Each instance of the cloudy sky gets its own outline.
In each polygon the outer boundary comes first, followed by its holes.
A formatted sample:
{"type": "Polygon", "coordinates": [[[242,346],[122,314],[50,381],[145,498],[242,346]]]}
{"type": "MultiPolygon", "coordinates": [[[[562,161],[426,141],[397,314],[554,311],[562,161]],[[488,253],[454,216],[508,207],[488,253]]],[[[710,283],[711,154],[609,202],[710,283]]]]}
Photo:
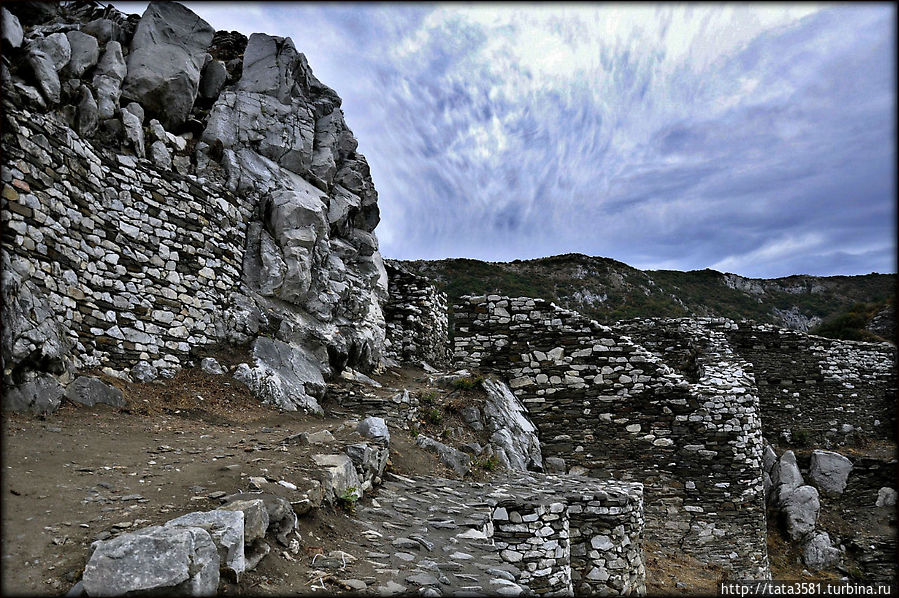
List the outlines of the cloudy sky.
{"type": "Polygon", "coordinates": [[[822,275],[896,271],[895,70],[895,6],[891,4],[844,5],[778,4],[598,4],[548,5],[185,3],[216,28],[290,36],[320,79],[340,93],[346,118],[370,164],[383,216],[377,231],[384,256],[403,259],[461,257],[498,261],[575,252],[614,258],[643,269],[718,269],[761,278],[803,273],[822,275]]]}

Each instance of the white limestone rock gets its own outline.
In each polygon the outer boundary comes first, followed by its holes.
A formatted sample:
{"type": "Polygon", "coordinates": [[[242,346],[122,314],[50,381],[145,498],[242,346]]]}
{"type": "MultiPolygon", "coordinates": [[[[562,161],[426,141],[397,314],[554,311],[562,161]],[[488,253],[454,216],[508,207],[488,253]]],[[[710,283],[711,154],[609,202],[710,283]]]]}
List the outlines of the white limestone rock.
{"type": "Polygon", "coordinates": [[[184,6],[175,2],[151,2],[141,17],[131,43],[131,49],[127,61],[127,72],[122,87],[124,97],[137,101],[168,129],[173,130],[186,120],[196,98],[206,50],[212,41],[214,29],[206,22],[184,6]]]}
{"type": "Polygon", "coordinates": [[[509,469],[521,471],[543,469],[543,460],[536,426],[529,420],[525,407],[504,383],[491,379],[487,379],[482,383],[488,397],[483,409],[487,431],[491,432],[490,441],[499,455],[505,455],[503,465],[509,469]]]}
{"type": "Polygon", "coordinates": [[[846,486],[848,477],[853,466],[851,461],[846,457],[835,452],[822,450],[813,450],[811,456],[809,471],[809,477],[812,483],[821,491],[828,493],[841,494],[846,486]]]}
{"type": "Polygon", "coordinates": [[[127,533],[110,540],[98,542],[85,568],[83,576],[84,590],[90,596],[114,596],[137,592],[147,593],[151,592],[197,596],[214,596],[218,588],[220,557],[216,546],[208,531],[195,527],[171,527],[155,526],[132,533],[127,533]]]}

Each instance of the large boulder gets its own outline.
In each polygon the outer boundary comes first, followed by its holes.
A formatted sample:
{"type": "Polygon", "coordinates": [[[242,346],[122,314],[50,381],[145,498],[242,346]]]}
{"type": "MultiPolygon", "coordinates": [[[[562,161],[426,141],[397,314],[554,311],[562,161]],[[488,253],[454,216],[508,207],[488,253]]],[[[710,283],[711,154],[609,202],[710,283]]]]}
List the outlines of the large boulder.
{"type": "Polygon", "coordinates": [[[317,363],[307,356],[303,350],[281,341],[265,337],[258,337],[254,343],[253,353],[256,367],[252,368],[242,363],[233,374],[235,378],[245,383],[263,402],[274,405],[286,411],[300,410],[321,414],[322,410],[316,399],[322,397],[326,388],[324,379],[317,363]]]}
{"type": "Polygon", "coordinates": [[[488,397],[483,409],[487,430],[491,432],[490,441],[502,465],[509,469],[521,471],[543,469],[541,449],[536,426],[527,418],[527,411],[519,400],[504,383],[489,379],[482,383],[488,397]]]}
{"type": "Polygon", "coordinates": [[[463,476],[469,472],[471,467],[471,460],[469,456],[463,452],[449,446],[426,436],[420,433],[416,438],[416,445],[432,452],[437,453],[442,463],[451,468],[459,475],[463,476]]]}
{"type": "Polygon", "coordinates": [[[79,90],[79,97],[76,121],[76,127],[79,134],[83,137],[91,137],[96,131],[99,124],[99,107],[88,85],[82,84],[79,90]]]}
{"type": "Polygon", "coordinates": [[[235,500],[221,507],[221,510],[239,511],[243,513],[244,519],[243,527],[244,533],[244,542],[245,546],[249,546],[257,540],[264,538],[269,525],[269,516],[263,500],[250,496],[245,500],[235,500]]]}
{"type": "Polygon", "coordinates": [[[47,374],[41,374],[32,379],[12,387],[5,387],[2,396],[2,405],[4,410],[42,414],[50,413],[56,410],[60,406],[64,390],[55,377],[47,374]]]}
{"type": "Polygon", "coordinates": [[[814,450],[811,455],[809,471],[810,481],[821,491],[827,493],[841,494],[846,486],[848,476],[853,466],[852,462],[844,456],[836,452],[821,450],[814,450]]]}
{"type": "Polygon", "coordinates": [[[99,115],[101,119],[110,119],[114,117],[119,107],[121,92],[121,84],[127,72],[127,67],[123,57],[121,45],[116,41],[110,41],[106,46],[105,50],[96,67],[92,81],[92,85],[96,93],[99,115]]]}
{"type": "Polygon", "coordinates": [[[312,456],[313,460],[322,470],[323,474],[320,479],[325,497],[329,500],[342,499],[356,500],[362,496],[362,484],[358,476],[352,460],[347,454],[317,454],[312,456]]]}
{"type": "Polygon", "coordinates": [[[99,45],[97,39],[93,36],[77,30],[73,30],[66,33],[67,38],[71,49],[71,56],[69,61],[63,70],[63,74],[68,77],[80,78],[86,70],[97,64],[99,59],[99,45]]]}
{"type": "Polygon", "coordinates": [[[212,41],[214,29],[206,22],[184,6],[175,2],[151,2],[141,17],[131,43],[131,51],[127,60],[128,71],[123,83],[122,92],[125,97],[137,101],[169,130],[174,130],[186,120],[196,98],[206,51],[212,41]]]}
{"type": "Polygon", "coordinates": [[[818,570],[826,567],[830,567],[839,563],[841,558],[841,551],[832,545],[829,535],[825,532],[816,531],[809,536],[802,549],[802,558],[804,563],[812,570],[818,570]]]}
{"type": "Polygon", "coordinates": [[[132,533],[123,534],[111,540],[98,542],[84,570],[83,579],[84,591],[90,596],[113,596],[142,593],[175,594],[197,596],[215,596],[218,587],[220,558],[217,548],[211,536],[206,530],[194,527],[169,527],[155,526],[132,533]]]}
{"type": "Polygon", "coordinates": [[[59,375],[64,374],[72,369],[71,353],[75,344],[66,326],[58,320],[49,300],[42,288],[32,280],[35,270],[34,265],[25,259],[10,255],[4,251],[2,255],[2,268],[0,272],[0,335],[4,368],[4,382],[17,384],[21,379],[7,379],[6,374],[11,370],[14,375],[17,370],[36,370],[59,375]]]}
{"type": "Polygon", "coordinates": [[[122,392],[116,388],[95,377],[85,376],[80,376],[66,388],[65,397],[70,401],[90,407],[100,404],[104,404],[116,407],[124,407],[126,403],[122,392]]]}
{"type": "Polygon", "coordinates": [[[0,7],[0,38],[4,46],[11,48],[20,48],[24,39],[24,31],[17,17],[11,13],[4,7],[0,7]]]}
{"type": "Polygon", "coordinates": [[[241,91],[261,93],[277,98],[283,104],[291,104],[291,92],[295,82],[295,75],[299,61],[299,55],[291,39],[254,32],[250,37],[244,52],[243,61],[243,71],[237,87],[241,91]]]}
{"type": "Polygon", "coordinates": [[[272,533],[281,544],[285,546],[289,545],[289,535],[296,530],[298,519],[291,504],[288,500],[270,493],[255,493],[250,495],[244,494],[235,494],[225,498],[225,505],[221,509],[236,508],[243,510],[243,504],[239,507],[234,505],[249,500],[261,500],[268,515],[268,525],[267,532],[272,533]]]}
{"type": "Polygon", "coordinates": [[[799,540],[806,536],[814,530],[820,510],[819,492],[813,487],[806,484],[795,489],[786,497],[781,505],[781,513],[784,525],[790,538],[794,540],[799,540]]]}
{"type": "Polygon", "coordinates": [[[223,509],[204,512],[192,512],[165,523],[165,527],[200,528],[205,530],[209,533],[219,552],[220,568],[230,570],[237,580],[245,569],[244,550],[245,543],[244,522],[244,513],[239,510],[223,509]]]}
{"type": "Polygon", "coordinates": [[[795,489],[804,484],[804,482],[797,463],[795,454],[790,450],[784,452],[780,458],[772,467],[770,475],[771,481],[774,491],[773,495],[775,504],[781,504],[795,489]]]}
{"type": "Polygon", "coordinates": [[[385,445],[389,445],[390,437],[390,432],[384,419],[379,417],[367,417],[361,421],[357,427],[357,431],[365,438],[372,439],[381,442],[385,445]]]}
{"type": "Polygon", "coordinates": [[[27,48],[29,52],[40,53],[46,56],[50,61],[55,71],[59,72],[64,68],[69,61],[72,55],[72,51],[68,37],[62,33],[54,33],[44,37],[38,38],[30,42],[27,48]]]}
{"type": "Polygon", "coordinates": [[[263,93],[243,91],[224,91],[219,97],[210,112],[206,127],[201,139],[210,145],[220,142],[225,149],[247,147],[300,176],[308,173],[312,164],[314,137],[314,118],[309,108],[301,101],[291,104],[284,104],[275,97],[263,93]]]}

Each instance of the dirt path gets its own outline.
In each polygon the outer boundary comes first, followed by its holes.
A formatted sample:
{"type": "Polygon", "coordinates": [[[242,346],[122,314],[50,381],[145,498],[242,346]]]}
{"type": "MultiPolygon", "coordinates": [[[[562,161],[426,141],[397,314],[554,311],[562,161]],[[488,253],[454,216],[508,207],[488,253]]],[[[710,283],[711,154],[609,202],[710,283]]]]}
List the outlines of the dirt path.
{"type": "MultiPolygon", "coordinates": [[[[219,495],[247,490],[249,475],[297,483],[312,466],[310,455],[327,449],[279,442],[289,435],[326,429],[337,435],[351,433],[344,417],[316,417],[278,411],[260,404],[228,376],[212,376],[197,370],[185,370],[174,379],[158,384],[130,384],[106,378],[124,391],[130,407],[124,410],[101,406],[90,409],[66,403],[55,413],[46,417],[6,413],[3,418],[2,533],[2,594],[57,594],[66,592],[82,574],[92,540],[104,539],[116,533],[162,523],[187,512],[216,508],[219,495]]],[[[225,592],[275,592],[310,590],[303,564],[312,558],[308,550],[348,550],[357,536],[356,526],[343,510],[328,507],[315,510],[299,522],[306,550],[289,558],[269,556],[237,586],[222,584],[225,592]]],[[[409,475],[445,471],[433,455],[417,449],[408,434],[397,431],[392,442],[391,469],[409,475]]],[[[289,490],[273,484],[265,490],[291,498],[289,490]]]]}

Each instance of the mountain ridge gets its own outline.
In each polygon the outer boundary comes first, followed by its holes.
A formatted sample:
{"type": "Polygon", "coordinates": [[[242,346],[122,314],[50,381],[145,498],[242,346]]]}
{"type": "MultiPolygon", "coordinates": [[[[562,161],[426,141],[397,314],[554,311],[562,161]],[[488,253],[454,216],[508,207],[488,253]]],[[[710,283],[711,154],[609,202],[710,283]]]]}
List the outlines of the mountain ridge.
{"type": "MultiPolygon", "coordinates": [[[[894,310],[896,273],[880,274],[818,276],[799,274],[775,278],[752,278],[708,268],[700,270],[641,270],[612,258],[573,253],[507,262],[490,262],[468,258],[450,258],[439,260],[389,260],[415,273],[434,280],[453,302],[463,295],[493,293],[514,296],[537,296],[579,311],[603,323],[636,317],[722,316],[737,320],[746,319],[777,324],[788,328],[809,332],[854,310],[877,313],[894,310]]],[[[861,340],[892,340],[895,325],[861,334],[861,340]]]]}

